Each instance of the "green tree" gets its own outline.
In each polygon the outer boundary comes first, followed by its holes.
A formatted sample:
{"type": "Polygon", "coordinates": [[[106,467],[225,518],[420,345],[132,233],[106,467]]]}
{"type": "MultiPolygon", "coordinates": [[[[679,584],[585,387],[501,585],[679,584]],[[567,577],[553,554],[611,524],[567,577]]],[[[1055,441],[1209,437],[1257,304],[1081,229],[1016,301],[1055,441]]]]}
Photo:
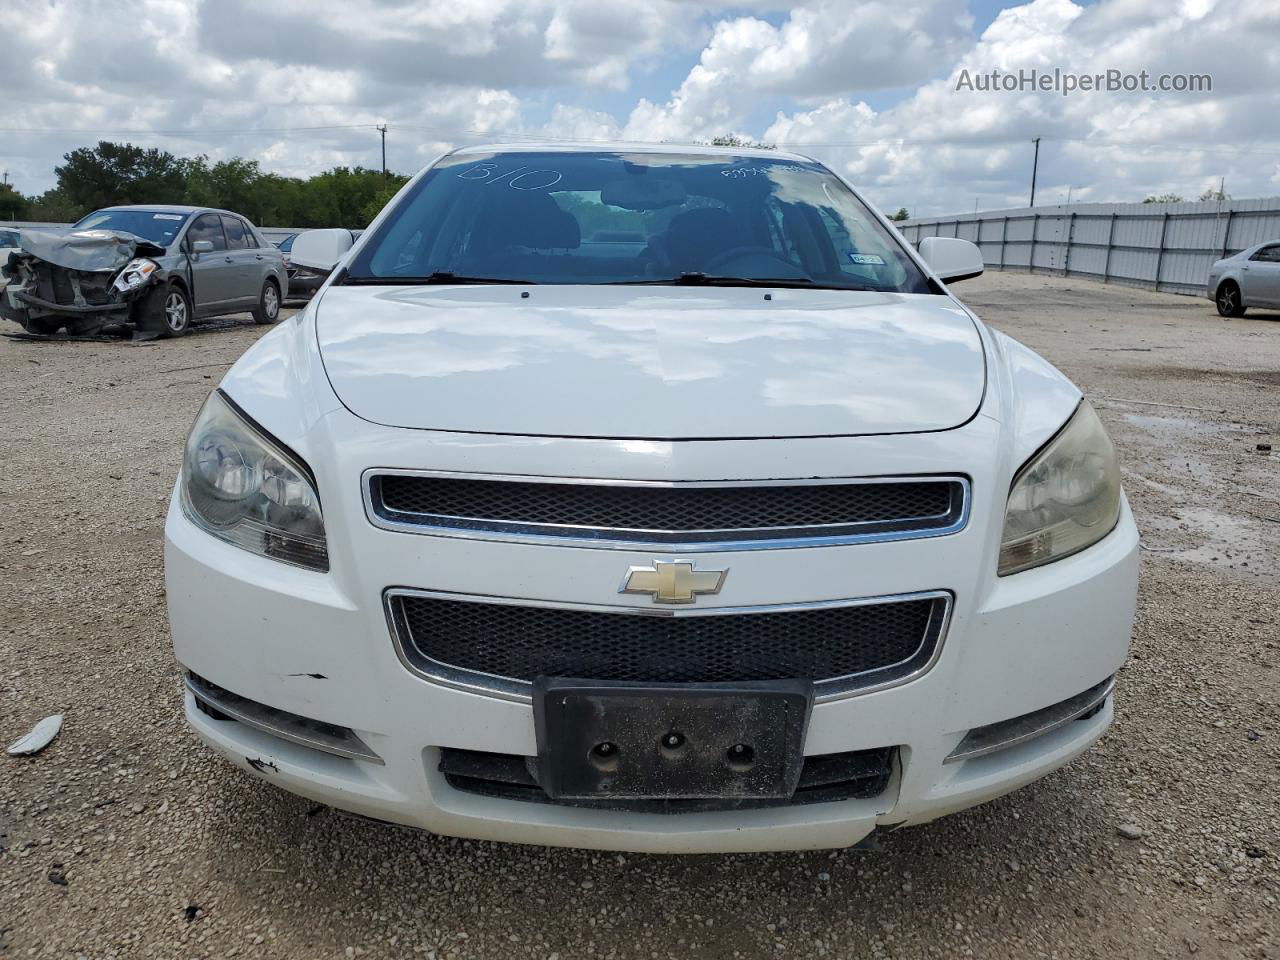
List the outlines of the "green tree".
{"type": "Polygon", "coordinates": [[[185,201],[194,205],[217,207],[241,212],[252,219],[256,219],[255,203],[258,199],[256,187],[263,176],[256,161],[237,157],[211,164],[204,155],[186,161],[185,201]]]}
{"type": "Polygon", "coordinates": [[[1183,202],[1183,198],[1179,195],[1172,193],[1167,193],[1158,195],[1150,195],[1145,198],[1143,204],[1160,203],[1170,203],[1183,202]]]}
{"type": "Polygon", "coordinates": [[[15,220],[27,218],[30,201],[9,184],[0,184],[0,220],[15,220]]]}
{"type": "Polygon", "coordinates": [[[746,148],[772,150],[777,148],[775,144],[757,142],[734,135],[719,135],[712,138],[708,143],[713,146],[746,148]]]}
{"type": "Polygon", "coordinates": [[[906,207],[900,207],[897,212],[890,217],[890,219],[896,222],[903,221],[909,219],[909,213],[906,207]]]}
{"type": "Polygon", "coordinates": [[[372,196],[365,204],[361,211],[361,226],[366,226],[376,217],[407,181],[408,177],[393,174],[388,177],[388,184],[372,196]]]}
{"type": "Polygon", "coordinates": [[[101,141],[95,148],[77,148],[64,156],[64,164],[55,168],[58,192],[82,214],[103,206],[134,203],[171,203],[181,199],[185,191],[188,163],[163,150],[101,141]]]}
{"type": "Polygon", "coordinates": [[[257,161],[236,156],[215,162],[205,155],[182,159],[164,151],[106,141],[66,153],[63,164],[55,168],[58,186],[37,198],[24,198],[19,194],[0,194],[0,217],[15,217],[20,210],[25,218],[55,222],[73,221],[98,208],[119,203],[182,203],[223,208],[241,213],[259,225],[364,228],[408,178],[361,167],[338,167],[304,180],[263,172],[257,161]]]}
{"type": "Polygon", "coordinates": [[[1198,197],[1199,201],[1205,202],[1210,201],[1223,202],[1231,199],[1230,195],[1226,193],[1221,189],[1208,188],[1198,197]]]}
{"type": "Polygon", "coordinates": [[[31,200],[26,215],[27,220],[42,222],[63,223],[76,221],[87,212],[67,198],[62,192],[55,188],[31,200]]]}

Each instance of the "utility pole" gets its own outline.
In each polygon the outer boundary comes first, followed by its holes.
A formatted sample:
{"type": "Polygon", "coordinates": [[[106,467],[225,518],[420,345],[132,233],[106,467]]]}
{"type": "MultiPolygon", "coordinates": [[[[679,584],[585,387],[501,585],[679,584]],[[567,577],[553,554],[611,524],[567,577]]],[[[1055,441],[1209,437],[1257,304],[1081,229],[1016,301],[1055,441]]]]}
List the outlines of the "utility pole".
{"type": "Polygon", "coordinates": [[[386,142],[387,124],[382,124],[375,127],[381,134],[382,173],[385,181],[387,177],[386,148],[386,142]]]}
{"type": "Polygon", "coordinates": [[[1040,140],[1042,138],[1038,137],[1033,140],[1035,148],[1031,186],[1031,193],[1029,206],[1034,207],[1035,200],[1036,182],[1038,167],[1038,156],[1040,140]]]}

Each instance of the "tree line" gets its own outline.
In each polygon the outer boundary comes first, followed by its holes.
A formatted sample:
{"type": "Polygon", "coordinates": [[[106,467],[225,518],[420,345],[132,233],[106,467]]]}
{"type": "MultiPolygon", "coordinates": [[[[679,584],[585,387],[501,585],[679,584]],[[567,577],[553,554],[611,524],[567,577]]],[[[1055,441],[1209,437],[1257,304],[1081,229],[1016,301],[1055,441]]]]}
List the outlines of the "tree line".
{"type": "MultiPolygon", "coordinates": [[[[9,184],[0,184],[0,220],[74,222],[93,210],[119,204],[184,204],[225,208],[242,214],[258,225],[294,226],[307,228],[340,226],[357,229],[365,227],[409,177],[366,168],[340,166],[305,179],[264,172],[257,161],[238,157],[212,162],[208,156],[179,157],[169,151],[101,140],[95,147],[81,147],[64,155],[62,164],[55,168],[56,186],[42,194],[26,196],[9,184]]],[[[757,143],[733,136],[719,136],[710,141],[714,145],[774,149],[774,144],[757,143]]],[[[1170,193],[1145,197],[1144,203],[1181,202],[1183,197],[1170,193]]],[[[1198,198],[1203,201],[1231,199],[1220,190],[1208,189],[1198,198]]],[[[908,219],[908,210],[903,206],[889,218],[898,222],[908,219]]]]}
{"type": "Polygon", "coordinates": [[[96,209],[119,204],[185,204],[223,208],[239,212],[258,225],[364,228],[409,177],[366,168],[340,166],[305,179],[264,172],[256,161],[238,157],[214,162],[208,156],[180,157],[161,149],[101,141],[96,146],[73,149],[55,169],[56,186],[40,195],[25,196],[10,185],[0,185],[0,220],[73,222],[96,209]]]}

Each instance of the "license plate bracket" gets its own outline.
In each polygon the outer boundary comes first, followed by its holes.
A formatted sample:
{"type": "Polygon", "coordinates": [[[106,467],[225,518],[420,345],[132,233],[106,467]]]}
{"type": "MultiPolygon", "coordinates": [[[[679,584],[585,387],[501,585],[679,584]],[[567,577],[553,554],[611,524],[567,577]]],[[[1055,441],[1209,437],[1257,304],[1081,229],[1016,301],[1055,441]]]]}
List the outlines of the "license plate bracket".
{"type": "Polygon", "coordinates": [[[803,744],[814,695],[810,681],[791,680],[725,684],[655,685],[543,677],[533,683],[539,782],[549,797],[559,800],[774,800],[790,798],[798,783],[803,762],[803,744]]]}

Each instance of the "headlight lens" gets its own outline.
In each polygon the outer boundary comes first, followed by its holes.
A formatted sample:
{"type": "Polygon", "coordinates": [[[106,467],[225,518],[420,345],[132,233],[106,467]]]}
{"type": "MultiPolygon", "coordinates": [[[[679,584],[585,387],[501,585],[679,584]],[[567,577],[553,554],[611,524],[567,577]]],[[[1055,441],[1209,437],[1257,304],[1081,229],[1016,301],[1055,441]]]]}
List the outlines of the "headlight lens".
{"type": "Polygon", "coordinates": [[[248,421],[216,390],[206,401],[193,426],[186,444],[181,488],[183,510],[192,521],[212,535],[257,554],[318,571],[329,570],[325,530],[319,499],[307,467],[248,421]]]}
{"type": "Polygon", "coordinates": [[[1115,527],[1120,511],[1121,489],[1120,476],[1114,448],[1100,420],[1088,402],[1083,400],[1070,421],[1045,447],[1020,470],[1012,486],[1007,506],[997,573],[1003,576],[1051,562],[1082,550],[1106,536],[1115,527]]]}
{"type": "Polygon", "coordinates": [[[113,285],[116,289],[122,292],[129,292],[138,288],[145,284],[159,267],[155,261],[145,258],[136,258],[129,262],[115,279],[113,285]]]}

